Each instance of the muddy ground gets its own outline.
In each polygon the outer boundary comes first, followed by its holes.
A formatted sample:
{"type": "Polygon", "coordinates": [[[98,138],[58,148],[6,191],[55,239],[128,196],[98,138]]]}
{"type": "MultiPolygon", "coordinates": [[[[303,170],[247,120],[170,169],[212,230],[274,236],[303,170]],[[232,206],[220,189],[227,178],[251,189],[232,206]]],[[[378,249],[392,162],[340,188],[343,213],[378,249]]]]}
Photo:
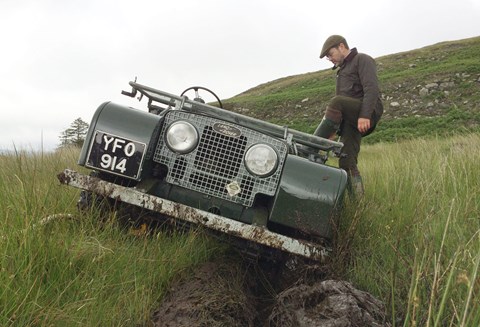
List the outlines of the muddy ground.
{"type": "MultiPolygon", "coordinates": [[[[334,268],[328,265],[308,264],[296,258],[279,255],[271,256],[276,261],[253,259],[257,256],[246,255],[249,251],[238,252],[233,251],[221,257],[197,267],[188,277],[179,278],[167,291],[166,295],[145,325],[156,327],[258,327],[288,327],[313,326],[336,327],[364,327],[391,326],[386,320],[386,311],[383,303],[368,293],[357,289],[347,281],[332,279],[334,268]]],[[[168,222],[168,218],[148,213],[131,206],[119,207],[117,203],[97,202],[106,212],[116,209],[122,225],[135,228],[142,225],[147,225],[153,229],[160,228],[170,230],[170,224],[158,223],[160,221],[168,222]]],[[[88,192],[82,192],[82,197],[88,208],[93,200],[88,192]]],[[[173,229],[188,229],[188,226],[173,225],[173,229]]]]}
{"type": "MultiPolygon", "coordinates": [[[[152,314],[150,320],[144,325],[156,327],[292,327],[314,326],[335,327],[367,327],[390,326],[386,319],[386,311],[383,303],[368,293],[357,289],[349,282],[335,279],[334,268],[328,264],[308,264],[296,258],[286,256],[274,251],[274,255],[253,256],[250,251],[232,251],[196,268],[191,274],[186,274],[171,285],[159,306],[152,314]],[[260,260],[259,257],[273,260],[260,260]]],[[[134,227],[144,222],[151,228],[159,228],[151,222],[158,222],[157,216],[137,212],[136,208],[128,206],[121,210],[126,226],[132,225],[131,217],[138,217],[133,221],[134,227]]],[[[161,224],[168,232],[170,224],[161,224]]],[[[180,228],[176,224],[174,229],[180,228]]]]}
{"type": "Polygon", "coordinates": [[[157,327],[238,326],[266,326],[270,327],[311,326],[345,327],[364,326],[390,326],[386,320],[384,304],[369,294],[355,288],[346,281],[328,279],[328,274],[322,266],[304,264],[293,261],[280,263],[256,262],[235,256],[206,263],[201,266],[188,278],[180,280],[171,287],[158,308],[152,315],[150,325],[157,327]]]}

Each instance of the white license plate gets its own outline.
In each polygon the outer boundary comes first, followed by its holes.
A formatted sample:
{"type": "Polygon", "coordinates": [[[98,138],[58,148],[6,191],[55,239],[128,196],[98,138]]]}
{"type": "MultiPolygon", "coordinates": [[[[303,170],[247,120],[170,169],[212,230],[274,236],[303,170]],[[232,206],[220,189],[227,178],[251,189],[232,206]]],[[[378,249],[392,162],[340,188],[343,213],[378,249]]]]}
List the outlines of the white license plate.
{"type": "Polygon", "coordinates": [[[134,179],[139,179],[143,160],[145,152],[146,144],[144,143],[113,135],[100,131],[96,131],[87,159],[86,166],[119,175],[134,179]]]}

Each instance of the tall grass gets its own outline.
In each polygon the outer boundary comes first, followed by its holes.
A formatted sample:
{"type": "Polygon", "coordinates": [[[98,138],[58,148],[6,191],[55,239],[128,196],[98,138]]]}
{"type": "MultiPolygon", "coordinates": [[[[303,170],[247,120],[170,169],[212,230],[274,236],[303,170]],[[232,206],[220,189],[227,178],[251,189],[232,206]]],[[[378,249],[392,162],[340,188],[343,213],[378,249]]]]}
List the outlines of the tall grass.
{"type": "Polygon", "coordinates": [[[93,211],[85,216],[79,215],[75,206],[79,191],[60,185],[55,176],[66,167],[75,168],[79,150],[67,149],[61,152],[45,154],[20,151],[14,155],[0,156],[0,298],[0,326],[129,326],[142,325],[147,322],[156,303],[162,295],[172,277],[208,258],[216,245],[197,232],[172,237],[161,234],[139,237],[122,231],[113,224],[99,224],[99,214],[93,211]],[[57,214],[49,223],[45,218],[57,214]]]}
{"type": "Polygon", "coordinates": [[[364,146],[360,161],[367,191],[366,195],[355,208],[351,208],[344,222],[344,231],[348,232],[343,241],[349,236],[349,260],[344,272],[346,277],[362,288],[370,291],[387,302],[394,326],[480,326],[480,303],[478,299],[480,288],[479,272],[480,248],[480,135],[471,135],[446,139],[414,140],[392,145],[381,144],[364,146]],[[352,222],[355,226],[352,232],[352,222]]]}
{"type": "MultiPolygon", "coordinates": [[[[79,215],[75,206],[79,191],[59,184],[55,175],[66,167],[77,169],[78,150],[68,149],[50,154],[19,152],[14,155],[0,156],[0,300],[0,326],[132,326],[145,324],[171,281],[220,250],[218,244],[196,232],[171,236],[163,234],[135,236],[118,228],[114,223],[99,223],[99,213],[93,211],[87,215],[79,215]],[[45,223],[52,214],[58,214],[55,219],[45,223]]],[[[386,303],[394,326],[480,326],[479,280],[480,252],[480,164],[480,134],[443,139],[413,140],[401,143],[367,145],[362,148],[360,163],[366,187],[366,195],[362,200],[349,206],[343,216],[337,256],[342,277],[351,281],[358,287],[372,293],[386,303]]]]}

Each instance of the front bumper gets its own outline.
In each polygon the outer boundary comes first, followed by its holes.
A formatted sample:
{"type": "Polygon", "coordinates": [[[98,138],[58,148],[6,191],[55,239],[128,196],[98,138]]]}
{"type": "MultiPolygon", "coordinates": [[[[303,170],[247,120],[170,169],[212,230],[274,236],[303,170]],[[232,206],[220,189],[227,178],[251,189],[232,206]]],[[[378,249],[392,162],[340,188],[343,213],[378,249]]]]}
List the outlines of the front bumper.
{"type": "Polygon", "coordinates": [[[180,220],[206,227],[231,236],[240,238],[289,253],[320,262],[324,262],[331,250],[325,246],[296,239],[272,232],[263,227],[247,224],[211,213],[144,193],[134,188],[130,188],[104,181],[98,178],[81,174],[72,170],[66,169],[58,175],[59,181],[63,184],[85,190],[103,196],[127,203],[180,220]]]}

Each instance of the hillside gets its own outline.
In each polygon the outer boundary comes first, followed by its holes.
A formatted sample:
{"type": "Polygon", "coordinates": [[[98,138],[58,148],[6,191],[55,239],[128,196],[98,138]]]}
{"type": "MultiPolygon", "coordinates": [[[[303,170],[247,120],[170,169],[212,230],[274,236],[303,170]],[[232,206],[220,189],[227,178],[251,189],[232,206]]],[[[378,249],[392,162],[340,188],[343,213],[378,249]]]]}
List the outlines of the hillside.
{"type": "MultiPolygon", "coordinates": [[[[378,127],[377,132],[365,139],[368,144],[378,141],[390,141],[418,136],[435,135],[443,135],[468,131],[480,131],[480,62],[478,58],[480,51],[480,36],[456,41],[444,42],[414,50],[376,58],[385,111],[383,118],[378,127]]],[[[322,116],[327,102],[334,94],[334,72],[329,69],[287,77],[259,85],[223,102],[224,108],[311,133],[322,116]]]]}

